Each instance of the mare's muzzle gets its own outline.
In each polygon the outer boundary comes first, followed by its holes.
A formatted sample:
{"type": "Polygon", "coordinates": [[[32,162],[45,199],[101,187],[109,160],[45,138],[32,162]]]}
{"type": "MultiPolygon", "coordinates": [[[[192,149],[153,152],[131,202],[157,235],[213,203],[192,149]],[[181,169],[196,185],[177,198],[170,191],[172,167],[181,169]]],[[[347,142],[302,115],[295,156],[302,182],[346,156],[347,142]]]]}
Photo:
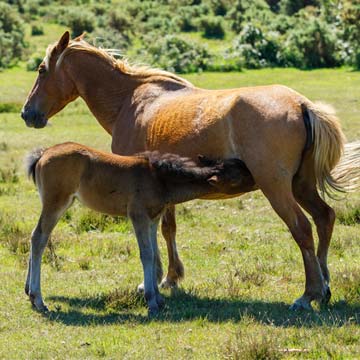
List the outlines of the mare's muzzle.
{"type": "Polygon", "coordinates": [[[21,116],[25,122],[28,127],[41,128],[45,127],[47,123],[47,119],[45,118],[45,114],[36,111],[28,108],[24,107],[21,113],[21,116]]]}

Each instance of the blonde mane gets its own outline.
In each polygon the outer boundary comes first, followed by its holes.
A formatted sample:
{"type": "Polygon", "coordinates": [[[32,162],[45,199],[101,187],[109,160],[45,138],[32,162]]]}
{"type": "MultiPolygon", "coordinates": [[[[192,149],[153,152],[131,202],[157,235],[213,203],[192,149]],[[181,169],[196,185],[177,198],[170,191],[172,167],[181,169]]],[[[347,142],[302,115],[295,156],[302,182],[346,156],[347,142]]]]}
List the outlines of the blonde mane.
{"type": "MultiPolygon", "coordinates": [[[[193,87],[193,84],[181,77],[167,71],[147,66],[142,66],[131,64],[125,59],[120,60],[115,58],[114,55],[119,55],[121,51],[114,49],[104,49],[93,46],[83,40],[72,40],[56,61],[56,68],[58,68],[65,57],[69,54],[76,51],[82,51],[96,56],[101,58],[114,68],[118,69],[121,73],[142,78],[155,77],[161,76],[177,82],[189,87],[193,87]]],[[[48,69],[52,51],[56,45],[55,43],[47,48],[45,59],[44,58],[45,65],[48,69]]]]}

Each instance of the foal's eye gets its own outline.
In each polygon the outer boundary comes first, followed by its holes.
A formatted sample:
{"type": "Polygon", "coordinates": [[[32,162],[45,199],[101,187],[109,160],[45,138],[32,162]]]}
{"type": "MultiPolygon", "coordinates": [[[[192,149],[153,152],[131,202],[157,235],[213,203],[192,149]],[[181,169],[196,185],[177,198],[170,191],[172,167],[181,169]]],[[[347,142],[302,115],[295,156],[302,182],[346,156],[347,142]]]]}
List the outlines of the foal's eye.
{"type": "Polygon", "coordinates": [[[46,72],[46,69],[44,67],[40,67],[38,71],[40,75],[41,74],[42,74],[46,72]]]}

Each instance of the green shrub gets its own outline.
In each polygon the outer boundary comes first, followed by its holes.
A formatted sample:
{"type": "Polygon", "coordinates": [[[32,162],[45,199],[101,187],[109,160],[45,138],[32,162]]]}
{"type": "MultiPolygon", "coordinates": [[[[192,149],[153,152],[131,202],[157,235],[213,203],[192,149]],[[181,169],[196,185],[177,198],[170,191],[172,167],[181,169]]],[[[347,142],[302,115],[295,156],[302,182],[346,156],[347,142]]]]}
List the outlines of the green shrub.
{"type": "Polygon", "coordinates": [[[207,17],[202,17],[200,20],[200,27],[202,31],[202,36],[206,38],[212,38],[223,39],[225,35],[225,32],[222,21],[222,18],[218,16],[215,17],[211,16],[205,16],[207,17]]]}
{"type": "Polygon", "coordinates": [[[9,5],[5,3],[0,3],[0,69],[8,67],[16,63],[21,57],[23,50],[25,46],[24,37],[24,29],[22,25],[22,21],[13,8],[9,5]]]}
{"type": "Polygon", "coordinates": [[[319,0],[281,0],[279,4],[281,11],[282,12],[290,16],[296,13],[301,9],[306,7],[307,6],[313,6],[317,7],[321,5],[319,0]]]}
{"type": "Polygon", "coordinates": [[[109,12],[109,25],[111,28],[116,30],[120,32],[124,32],[130,30],[132,26],[132,25],[127,14],[116,10],[113,10],[109,12]]]}
{"type": "Polygon", "coordinates": [[[301,68],[309,68],[332,67],[340,65],[341,61],[338,54],[338,42],[333,29],[327,24],[320,19],[312,18],[311,19],[298,21],[296,26],[287,33],[287,39],[284,45],[282,53],[282,65],[289,66],[293,66],[301,68]]]}
{"type": "Polygon", "coordinates": [[[39,67],[43,60],[43,56],[41,55],[33,55],[27,62],[26,67],[27,71],[37,71],[39,67]]]}
{"type": "Polygon", "coordinates": [[[72,36],[75,37],[81,35],[84,31],[88,32],[92,32],[94,29],[96,24],[96,20],[94,14],[88,10],[75,8],[69,7],[62,12],[59,17],[59,22],[64,25],[70,27],[72,31],[72,36]]]}
{"type": "Polygon", "coordinates": [[[357,4],[351,1],[344,1],[340,17],[342,21],[341,25],[343,34],[342,33],[342,37],[344,41],[344,45],[345,61],[360,70],[360,3],[358,2],[357,4]]]}
{"type": "Polygon", "coordinates": [[[237,56],[242,59],[244,66],[248,68],[258,68],[279,65],[278,57],[280,48],[279,41],[279,34],[273,33],[264,33],[261,29],[250,24],[247,24],[238,37],[234,41],[232,49],[230,51],[233,57],[237,56]]]}
{"type": "Polygon", "coordinates": [[[222,16],[226,15],[228,8],[227,3],[223,0],[211,0],[211,6],[215,15],[220,16],[222,16]]]}
{"type": "Polygon", "coordinates": [[[131,39],[126,33],[122,33],[118,31],[113,29],[102,28],[98,28],[92,33],[92,37],[94,45],[100,47],[108,49],[118,49],[121,51],[125,50],[132,44],[131,39]]]}
{"type": "Polygon", "coordinates": [[[152,56],[152,62],[156,65],[171,71],[182,73],[186,73],[200,71],[206,69],[211,59],[211,55],[205,47],[198,44],[186,41],[183,39],[176,36],[166,36],[158,41],[152,42],[148,49],[149,54],[152,56]]]}
{"type": "Polygon", "coordinates": [[[35,25],[32,25],[31,30],[31,34],[32,36],[36,36],[43,35],[44,34],[44,30],[42,26],[40,25],[38,25],[34,24],[35,25]]]}

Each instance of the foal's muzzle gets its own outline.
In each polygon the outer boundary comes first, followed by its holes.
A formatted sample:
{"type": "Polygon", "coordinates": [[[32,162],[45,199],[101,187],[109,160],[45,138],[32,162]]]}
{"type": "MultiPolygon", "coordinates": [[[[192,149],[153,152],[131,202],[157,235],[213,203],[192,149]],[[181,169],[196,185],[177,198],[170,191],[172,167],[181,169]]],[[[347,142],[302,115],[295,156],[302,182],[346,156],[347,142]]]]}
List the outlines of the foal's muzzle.
{"type": "Polygon", "coordinates": [[[28,127],[41,128],[45,127],[47,123],[47,118],[46,120],[45,114],[29,109],[23,108],[22,113],[21,111],[21,116],[25,122],[28,127]]]}

